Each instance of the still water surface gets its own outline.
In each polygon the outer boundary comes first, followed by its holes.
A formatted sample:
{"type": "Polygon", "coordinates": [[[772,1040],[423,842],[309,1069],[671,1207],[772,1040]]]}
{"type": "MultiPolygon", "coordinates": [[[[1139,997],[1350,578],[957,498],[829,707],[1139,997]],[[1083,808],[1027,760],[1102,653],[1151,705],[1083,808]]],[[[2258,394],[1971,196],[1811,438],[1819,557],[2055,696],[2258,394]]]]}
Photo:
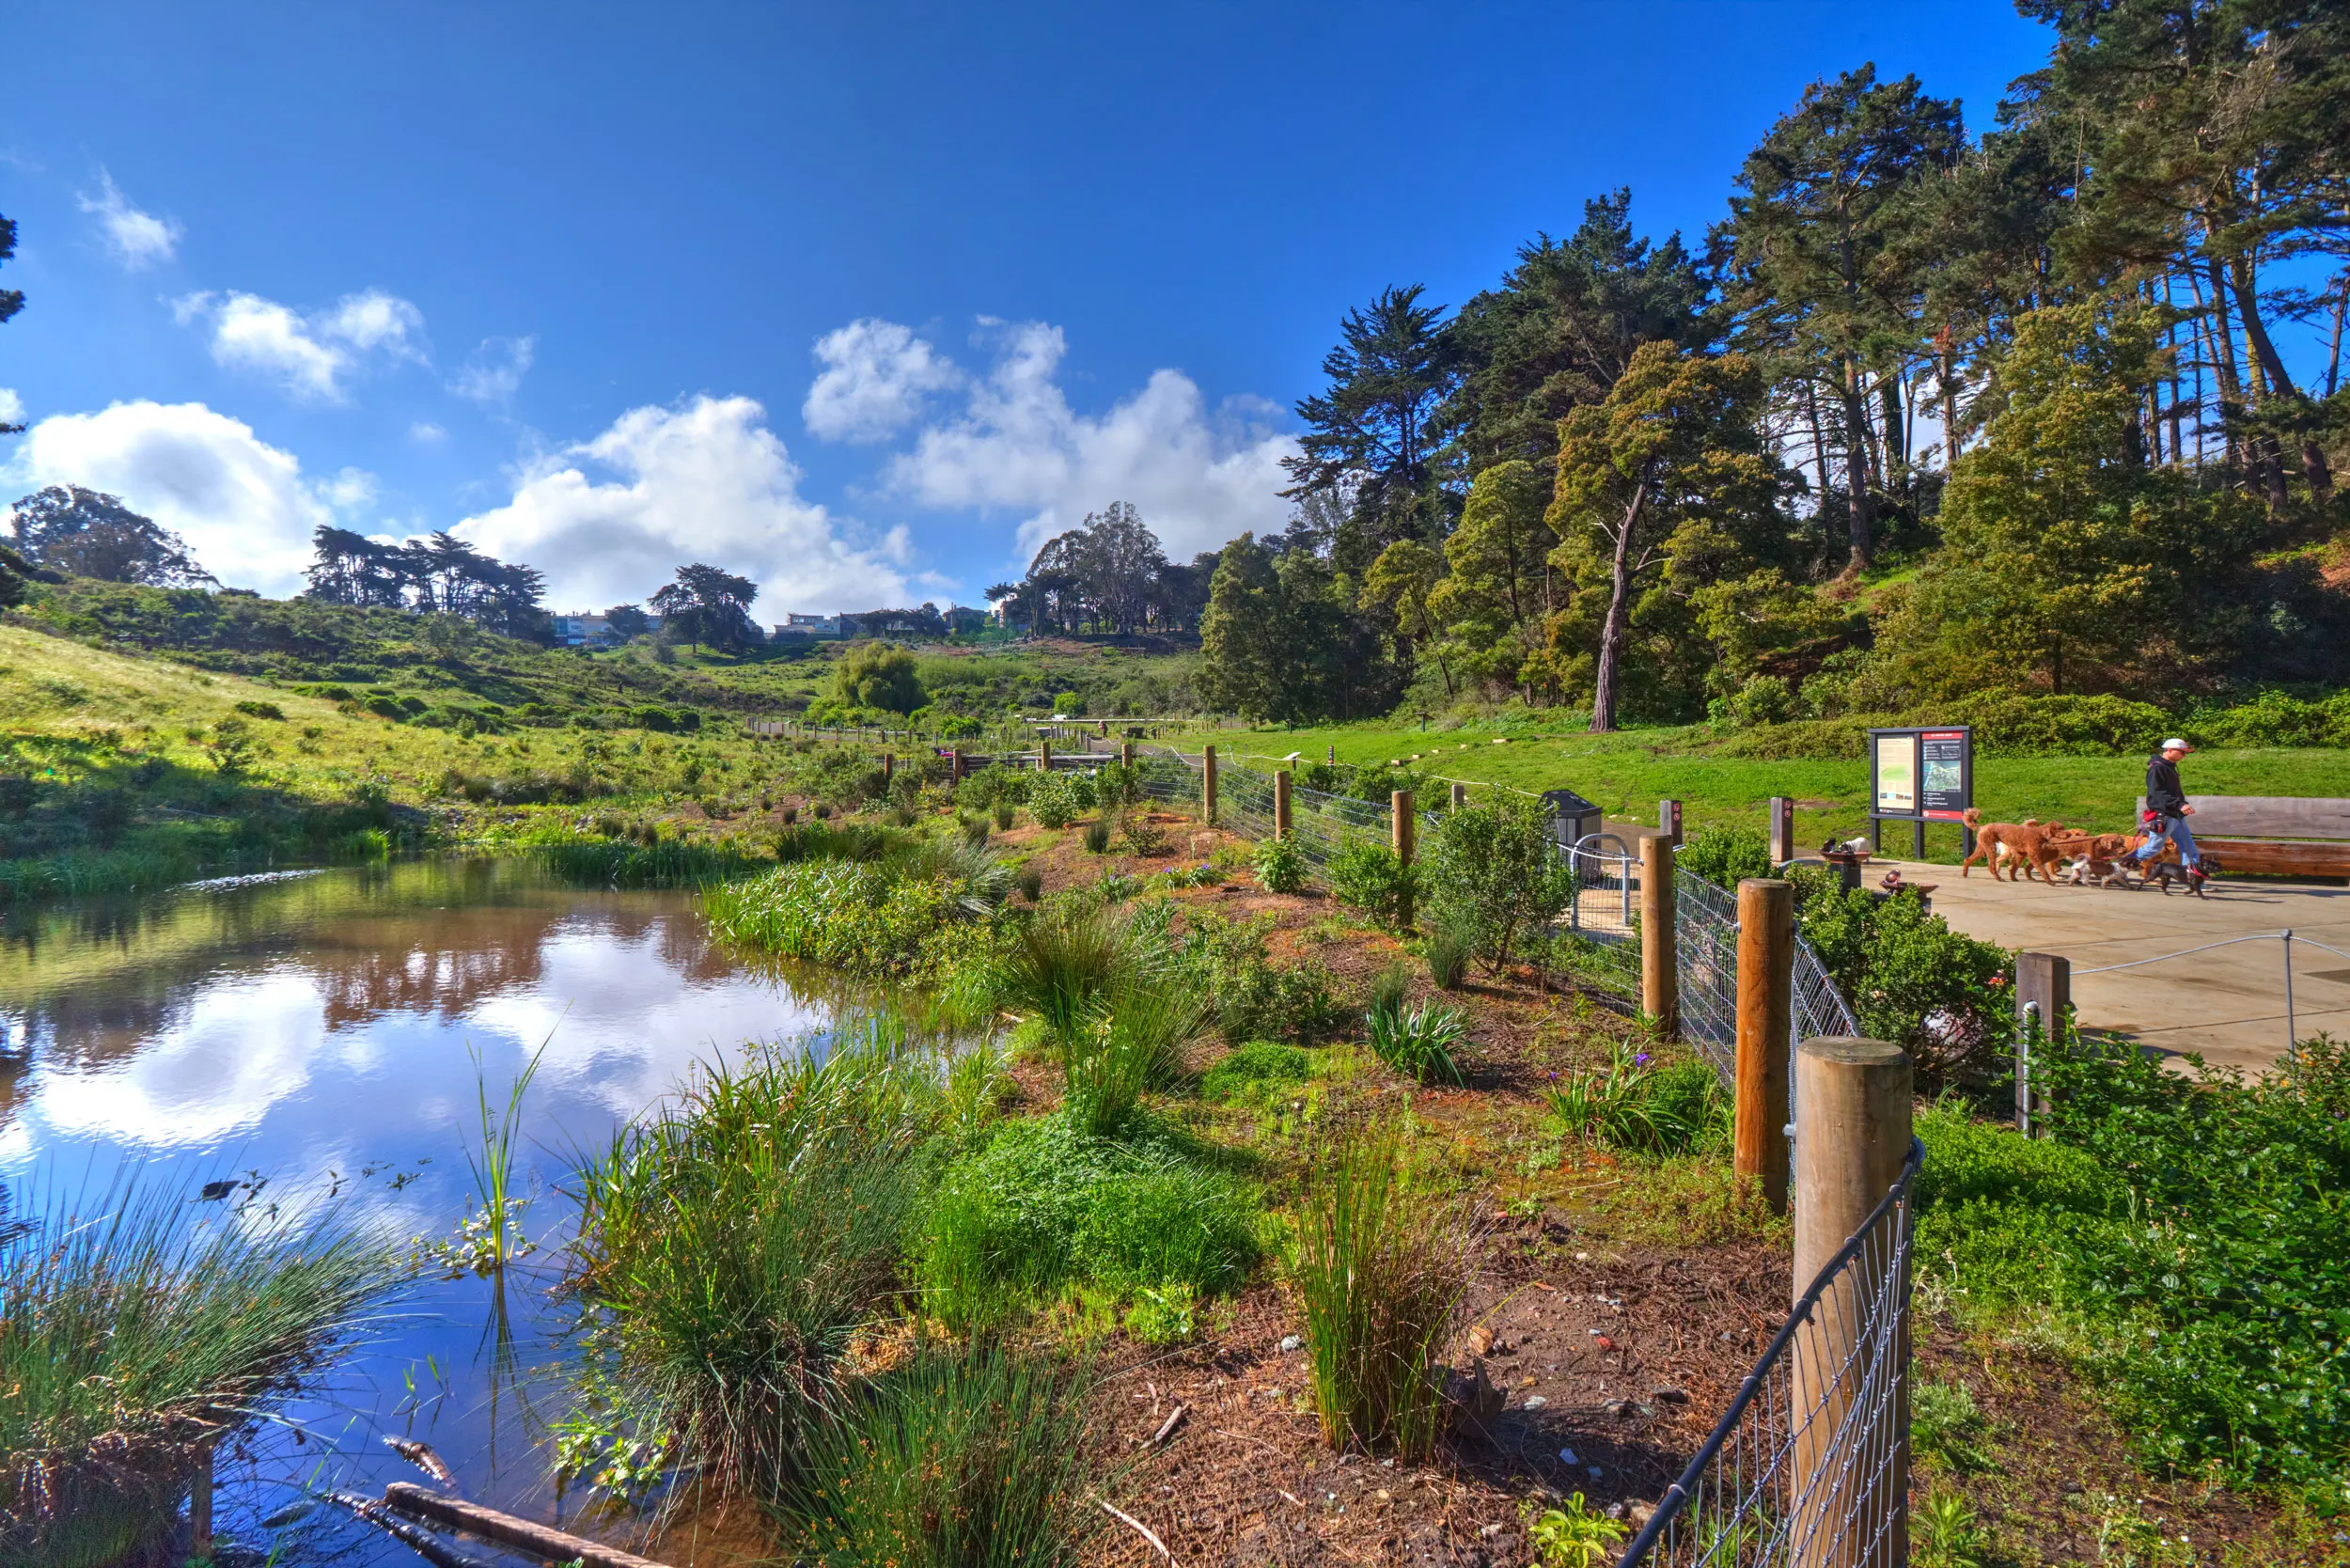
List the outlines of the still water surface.
{"type": "MultiPolygon", "coordinates": [[[[274,1533],[260,1526],[321,1482],[376,1493],[386,1481],[420,1479],[383,1444],[385,1435],[427,1440],[452,1465],[468,1497],[555,1517],[543,1419],[559,1412],[562,1310],[547,1293],[576,1211],[560,1190],[573,1154],[605,1146],[615,1127],[678,1088],[698,1065],[733,1060],[749,1042],[790,1042],[823,1022],[821,1006],[735,963],[710,939],[686,893],[580,891],[519,860],[444,859],[191,887],[148,898],[53,905],[14,916],[0,933],[0,1177],[28,1197],[101,1193],[125,1179],[194,1194],[208,1182],[244,1182],[220,1204],[295,1208],[327,1194],[408,1236],[447,1237],[474,1197],[466,1152],[480,1145],[479,1083],[496,1103],[543,1042],[545,1055],[523,1111],[532,1204],[521,1225],[540,1250],[497,1290],[485,1280],[424,1275],[285,1427],[267,1432],[233,1479],[224,1465],[224,1527],[265,1549],[274,1533]]],[[[290,1526],[280,1561],[415,1562],[413,1557],[324,1510],[290,1526]]]]}

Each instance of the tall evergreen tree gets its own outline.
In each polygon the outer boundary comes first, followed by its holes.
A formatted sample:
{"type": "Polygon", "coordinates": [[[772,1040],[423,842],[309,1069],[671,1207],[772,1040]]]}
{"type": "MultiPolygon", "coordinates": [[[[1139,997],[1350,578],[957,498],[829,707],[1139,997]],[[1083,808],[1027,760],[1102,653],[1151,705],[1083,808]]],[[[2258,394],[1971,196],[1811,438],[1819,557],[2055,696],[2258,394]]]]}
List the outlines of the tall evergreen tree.
{"type": "Polygon", "coordinates": [[[1345,490],[1351,500],[1351,513],[1335,546],[1340,566],[1357,572],[1396,539],[1440,540],[1450,525],[1451,501],[1438,482],[1437,458],[1448,435],[1441,419],[1456,379],[1456,354],[1442,322],[1443,307],[1420,304],[1421,286],[1384,290],[1368,307],[1351,309],[1341,324],[1341,340],[1322,362],[1328,389],[1300,400],[1296,411],[1307,427],[1297,456],[1283,460],[1293,484],[1282,494],[1293,498],[1345,490]]]}

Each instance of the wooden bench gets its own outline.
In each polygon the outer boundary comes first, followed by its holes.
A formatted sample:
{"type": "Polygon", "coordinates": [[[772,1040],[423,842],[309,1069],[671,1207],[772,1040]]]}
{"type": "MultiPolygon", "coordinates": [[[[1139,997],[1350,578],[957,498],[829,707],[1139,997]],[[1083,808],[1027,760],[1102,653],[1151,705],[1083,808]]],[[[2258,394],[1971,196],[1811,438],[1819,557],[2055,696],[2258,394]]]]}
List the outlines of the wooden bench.
{"type": "MultiPolygon", "coordinates": [[[[2275,875],[2350,878],[2350,800],[2326,798],[2187,795],[2187,804],[2195,809],[2186,825],[2200,849],[2214,855],[2226,872],[2275,875]]],[[[2141,819],[2145,804],[2141,796],[2138,802],[2141,819]]],[[[2166,849],[2166,857],[2175,857],[2175,849],[2166,849]]]]}

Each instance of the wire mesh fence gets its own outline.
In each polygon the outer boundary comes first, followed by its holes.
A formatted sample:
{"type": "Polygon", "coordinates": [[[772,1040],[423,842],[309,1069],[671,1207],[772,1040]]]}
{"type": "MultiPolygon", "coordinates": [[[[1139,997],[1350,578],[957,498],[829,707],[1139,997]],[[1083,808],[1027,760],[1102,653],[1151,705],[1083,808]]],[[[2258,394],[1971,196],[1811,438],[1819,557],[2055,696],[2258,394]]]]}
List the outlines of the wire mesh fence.
{"type": "Polygon", "coordinates": [[[1898,1565],[1906,1562],[1906,1472],[1912,1187],[1923,1159],[1923,1147],[1913,1139],[1898,1178],[1862,1225],[1811,1281],[1700,1449],[1621,1559],[1620,1567],[1759,1568],[1814,1563],[1898,1565]]]}

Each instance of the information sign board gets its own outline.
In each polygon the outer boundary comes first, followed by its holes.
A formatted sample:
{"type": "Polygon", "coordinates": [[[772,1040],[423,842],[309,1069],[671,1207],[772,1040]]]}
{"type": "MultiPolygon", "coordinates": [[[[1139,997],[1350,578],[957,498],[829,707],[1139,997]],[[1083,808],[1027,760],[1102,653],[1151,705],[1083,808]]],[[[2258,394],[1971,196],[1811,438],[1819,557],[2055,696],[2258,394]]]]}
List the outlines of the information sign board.
{"type": "Polygon", "coordinates": [[[1870,729],[1871,816],[1879,818],[1958,822],[1971,806],[1972,765],[1970,727],[1955,726],[1870,729]]]}

